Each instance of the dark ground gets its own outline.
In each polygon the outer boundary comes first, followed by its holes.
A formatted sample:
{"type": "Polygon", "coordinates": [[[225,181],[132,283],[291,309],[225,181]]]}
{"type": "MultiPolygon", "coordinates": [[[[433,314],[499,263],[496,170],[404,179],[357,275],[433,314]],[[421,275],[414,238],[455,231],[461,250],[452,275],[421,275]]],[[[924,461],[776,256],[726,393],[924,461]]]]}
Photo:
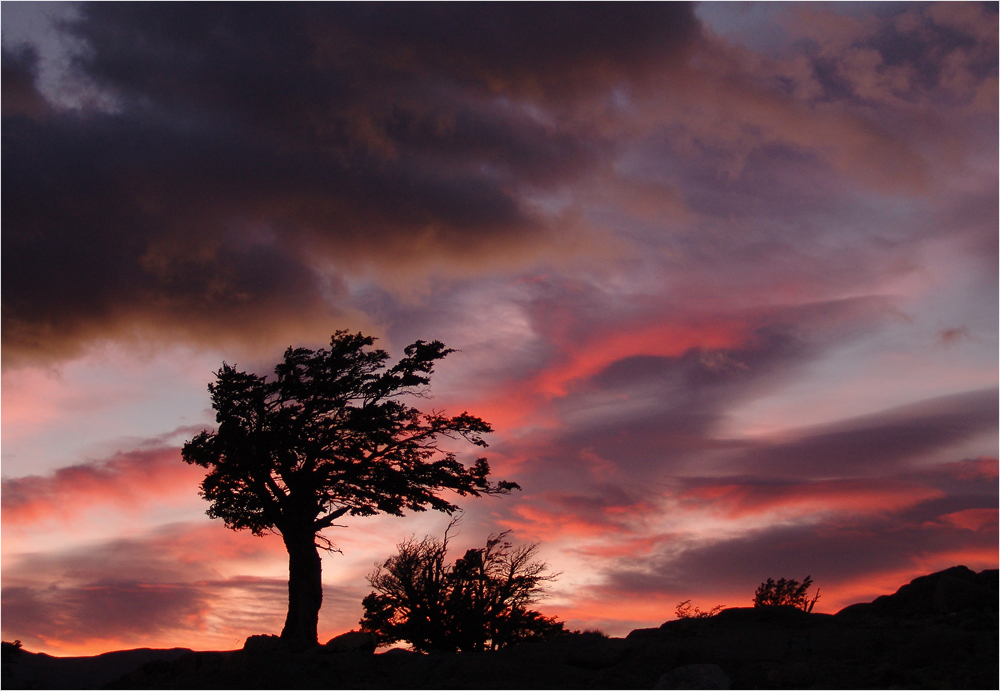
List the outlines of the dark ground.
{"type": "MultiPolygon", "coordinates": [[[[207,653],[176,651],[125,651],[92,658],[45,658],[48,666],[139,653],[162,656],[115,680],[107,675],[108,688],[540,688],[928,688],[998,688],[998,571],[975,573],[961,566],[913,580],[893,595],[848,607],[835,615],[809,614],[793,608],[732,608],[710,618],[669,621],[658,628],[635,630],[625,640],[592,634],[572,634],[541,643],[527,644],[494,653],[427,655],[398,651],[376,654],[351,648],[353,639],[297,653],[284,650],[278,640],[256,637],[242,651],[207,653]]],[[[59,676],[41,676],[40,655],[4,664],[3,688],[95,688],[96,674],[65,684],[68,667],[59,676]]]]}
{"type": "Polygon", "coordinates": [[[22,650],[14,655],[9,643],[3,643],[2,677],[0,683],[1,689],[98,689],[121,676],[135,670],[144,664],[156,660],[173,660],[193,651],[185,648],[161,650],[147,648],[112,652],[86,657],[55,657],[42,653],[32,653],[22,650]]]}

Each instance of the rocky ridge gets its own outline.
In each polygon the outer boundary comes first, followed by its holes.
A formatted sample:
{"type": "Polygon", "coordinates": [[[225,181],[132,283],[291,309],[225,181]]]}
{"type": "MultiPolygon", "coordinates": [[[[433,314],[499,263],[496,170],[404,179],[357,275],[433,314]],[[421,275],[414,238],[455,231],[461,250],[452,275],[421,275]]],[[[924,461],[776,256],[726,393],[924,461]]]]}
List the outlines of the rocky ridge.
{"type": "Polygon", "coordinates": [[[846,608],[834,615],[808,613],[789,607],[727,609],[712,617],[669,621],[657,628],[632,631],[626,638],[609,638],[595,634],[573,634],[490,653],[424,655],[395,649],[375,655],[373,641],[362,634],[347,634],[308,651],[290,652],[277,637],[252,636],[242,651],[184,654],[174,660],[151,661],[110,684],[107,688],[776,688],[998,688],[998,571],[976,573],[962,566],[915,579],[892,595],[846,608]]]}

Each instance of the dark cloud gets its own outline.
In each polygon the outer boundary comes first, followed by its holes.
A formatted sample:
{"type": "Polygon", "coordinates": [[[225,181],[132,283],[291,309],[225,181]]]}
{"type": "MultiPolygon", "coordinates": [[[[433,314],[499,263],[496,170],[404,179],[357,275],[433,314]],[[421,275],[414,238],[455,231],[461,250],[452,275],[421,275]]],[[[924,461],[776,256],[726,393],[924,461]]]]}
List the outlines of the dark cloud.
{"type": "MultiPolygon", "coordinates": [[[[618,593],[688,592],[730,587],[742,582],[749,601],[755,586],[768,577],[801,578],[810,573],[819,585],[838,586],[850,581],[921,569],[920,563],[939,563],[943,569],[949,560],[995,564],[997,488],[995,478],[996,459],[979,459],[935,466],[902,475],[866,480],[865,490],[871,504],[838,506],[836,499],[823,507],[817,506],[808,520],[770,522],[766,527],[748,530],[737,536],[688,542],[673,536],[661,540],[661,547],[647,558],[623,558],[608,570],[607,591],[618,593]],[[938,491],[942,496],[920,499],[919,487],[938,491]],[[983,472],[991,464],[994,472],[983,472]]],[[[735,483],[748,494],[768,503],[777,496],[775,485],[761,479],[714,480],[687,480],[689,485],[735,483]]],[[[859,488],[837,487],[835,483],[820,481],[810,485],[821,494],[830,488],[844,500],[860,494],[859,488]]],[[[799,501],[809,495],[809,486],[799,486],[779,500],[799,501]]]]}
{"type": "MultiPolygon", "coordinates": [[[[287,579],[242,575],[221,575],[220,570],[246,574],[246,568],[285,562],[286,556],[280,539],[256,537],[227,530],[220,523],[172,523],[133,537],[92,541],[86,546],[5,555],[2,618],[4,639],[20,638],[27,647],[70,650],[115,641],[122,645],[190,645],[193,636],[212,645],[236,647],[247,635],[279,631],[287,608],[287,579]]],[[[339,632],[360,616],[361,600],[366,593],[364,583],[346,583],[327,590],[320,630],[339,632]]]]}
{"type": "MultiPolygon", "coordinates": [[[[962,138],[943,139],[905,107],[883,123],[856,91],[886,84],[849,62],[854,50],[881,51],[885,69],[910,69],[925,54],[952,66],[926,84],[915,79],[911,96],[952,107],[942,90],[987,85],[995,47],[961,11],[913,10],[910,26],[883,17],[881,33],[860,30],[840,43],[804,42],[807,64],[759,61],[703,36],[690,7],[682,4],[490,5],[167,4],[123,6],[94,3],[60,26],[84,49],[76,52],[77,88],[94,92],[83,109],[39,111],[32,53],[3,52],[12,113],[3,119],[5,260],[3,334],[7,362],[26,355],[61,356],[90,340],[133,333],[196,341],[273,341],[292,330],[297,340],[318,340],[335,325],[366,319],[346,308],[353,301],[343,277],[376,274],[385,282],[404,287],[424,272],[466,275],[587,246],[586,233],[628,235],[685,283],[688,298],[756,300],[771,290],[811,300],[878,280],[889,266],[915,266],[910,239],[936,231],[942,223],[899,222],[898,209],[871,198],[872,187],[930,195],[929,158],[906,139],[928,139],[958,161],[962,138]],[[822,73],[851,86],[847,95],[809,89],[822,73]]],[[[969,213],[975,242],[995,244],[995,192],[977,192],[921,215],[926,219],[969,213]]],[[[886,112],[909,100],[885,98],[886,112]]]]}
{"type": "MultiPolygon", "coordinates": [[[[815,428],[791,431],[792,441],[766,441],[719,437],[716,430],[730,406],[766,384],[741,371],[730,376],[738,381],[680,386],[675,382],[661,380],[661,402],[651,401],[630,416],[619,411],[602,417],[599,409],[575,422],[571,417],[557,438],[525,444],[520,451],[533,459],[530,482],[546,484],[557,481],[582,483],[612,467],[626,475],[622,480],[639,491],[657,493],[668,479],[710,466],[721,473],[785,479],[874,477],[915,467],[935,454],[957,446],[965,440],[996,432],[997,392],[992,389],[933,399],[916,404],[815,428]]],[[[690,368],[682,373],[707,378],[717,374],[707,370],[698,354],[684,356],[690,368]]],[[[656,372],[647,370],[644,384],[656,387],[656,372]]]]}
{"type": "MultiPolygon", "coordinates": [[[[211,615],[219,607],[253,603],[250,611],[226,613],[227,627],[269,630],[278,627],[287,595],[287,583],[282,579],[242,577],[221,578],[214,560],[237,554],[252,556],[255,552],[243,545],[234,550],[238,540],[222,528],[173,523],[141,537],[95,542],[84,548],[11,555],[5,559],[2,614],[4,635],[49,645],[80,646],[91,640],[113,640],[136,644],[157,636],[177,639],[187,632],[209,628],[211,615]]],[[[258,550],[268,550],[275,546],[262,540],[251,544],[258,550]]]]}
{"type": "Polygon", "coordinates": [[[741,454],[732,463],[732,467],[773,477],[824,477],[869,476],[897,470],[919,461],[933,452],[956,444],[977,435],[990,433],[995,430],[998,416],[998,396],[996,388],[937,398],[803,432],[792,442],[764,445],[741,454]]]}
{"type": "Polygon", "coordinates": [[[571,103],[576,89],[590,93],[677,59],[698,30],[688,6],[497,7],[416,5],[306,5],[83,5],[80,18],[63,26],[88,48],[75,58],[80,79],[114,107],[49,112],[42,118],[23,117],[37,105],[31,52],[4,53],[4,103],[14,110],[3,122],[4,337],[8,357],[61,355],[90,338],[153,329],[177,338],[206,340],[232,333],[251,340],[271,337],[290,326],[328,332],[345,294],[337,273],[376,264],[402,272],[442,256],[475,263],[532,251],[552,239],[547,219],[524,204],[522,191],[571,179],[597,164],[600,141],[532,114],[530,103],[563,91],[571,103]]]}
{"type": "Polygon", "coordinates": [[[692,548],[678,556],[672,549],[664,556],[610,571],[607,586],[609,592],[628,593],[680,592],[743,585],[748,606],[757,585],[769,577],[801,578],[810,574],[818,584],[834,586],[866,574],[871,578],[883,573],[914,570],[914,554],[922,554],[925,561],[938,560],[946,569],[948,560],[986,560],[997,539],[996,526],[979,531],[957,529],[947,526],[922,527],[881,520],[840,524],[825,522],[815,525],[775,526],[747,535],[692,548]]]}
{"type": "Polygon", "coordinates": [[[23,46],[15,51],[3,48],[0,80],[2,80],[2,117],[15,116],[39,117],[47,111],[47,103],[35,87],[38,58],[37,52],[28,46],[23,46]]]}
{"type": "Polygon", "coordinates": [[[540,5],[515,8],[477,4],[455,7],[442,4],[403,5],[381,4],[330,6],[291,3],[280,6],[247,5],[237,10],[220,4],[190,8],[181,4],[157,9],[138,6],[126,9],[85,8],[85,21],[74,30],[95,49],[85,58],[89,74],[118,88],[155,98],[190,100],[209,106],[214,103],[238,103],[257,115],[266,113],[278,121],[302,117],[302,108],[327,107],[354,89],[382,90],[429,77],[460,86],[470,85],[487,92],[509,92],[512,86],[528,83],[559,90],[570,88],[571,82],[639,75],[677,57],[699,32],[690,5],[648,6],[644,3],[569,7],[540,5]]]}
{"type": "MultiPolygon", "coordinates": [[[[541,408],[539,417],[554,416],[560,423],[494,445],[497,454],[518,461],[516,479],[527,491],[519,506],[499,507],[506,523],[530,536],[557,539],[558,531],[595,531],[599,525],[610,533],[643,534],[647,529],[639,526],[662,511],[700,512],[710,507],[728,520],[787,511],[794,517],[889,512],[898,524],[921,524],[940,515],[995,505],[995,484],[983,484],[978,461],[961,470],[939,461],[970,440],[985,440],[996,431],[997,390],[988,389],[941,397],[815,427],[786,429],[780,437],[750,439],[721,433],[720,426],[732,410],[782,388],[804,366],[824,358],[829,351],[867,337],[900,317],[885,300],[830,301],[754,312],[748,323],[761,324],[736,346],[716,349],[694,347],[676,356],[638,355],[614,359],[591,375],[572,380],[565,394],[541,408]],[[934,515],[905,513],[915,503],[924,503],[934,515]],[[701,493],[696,477],[709,473],[701,493]],[[973,472],[971,481],[958,477],[973,472]]],[[[643,321],[642,309],[633,305],[631,314],[595,306],[585,293],[559,293],[557,309],[538,305],[541,324],[570,341],[586,333],[615,332],[608,314],[643,321]]]]}
{"type": "MultiPolygon", "coordinates": [[[[639,355],[614,359],[593,374],[571,381],[567,395],[548,404],[561,423],[555,431],[541,432],[522,439],[515,449],[499,444],[498,451],[532,459],[531,478],[524,483],[548,486],[553,482],[586,482],[595,458],[629,476],[636,486],[666,478],[706,462],[741,474],[751,467],[763,470],[769,458],[797,458],[798,449],[719,435],[718,428],[731,410],[773,391],[796,377],[800,368],[823,357],[829,350],[871,333],[893,318],[889,305],[881,299],[851,299],[747,311],[733,318],[758,326],[731,348],[693,347],[676,356],[639,355]]],[[[607,304],[594,305],[586,296],[559,294],[557,307],[537,305],[538,328],[556,330],[568,342],[589,332],[614,334],[622,321],[654,321],[656,317],[635,307],[624,316],[607,304]]],[[[913,453],[931,450],[926,431],[902,447],[913,453]]],[[[960,424],[977,431],[985,428],[985,413],[960,424]]],[[[827,430],[803,431],[799,445],[827,430]]],[[[940,443],[961,438],[961,434],[942,437],[940,443]]],[[[988,407],[988,395],[974,400],[988,407]]],[[[913,424],[918,427],[928,422],[922,417],[913,424]]],[[[829,455],[844,451],[834,446],[829,455]]],[[[796,466],[803,473],[808,462],[796,466]]]]}
{"type": "Polygon", "coordinates": [[[183,640],[184,632],[207,627],[206,617],[218,601],[237,588],[262,603],[274,603],[274,611],[264,615],[259,612],[228,612],[227,625],[238,631],[275,630],[280,624],[282,598],[287,596],[287,583],[279,579],[235,579],[222,581],[165,583],[142,581],[107,580],[74,584],[40,584],[33,587],[3,587],[3,624],[5,636],[18,637],[28,645],[80,645],[92,640],[112,640],[135,644],[156,636],[164,640],[183,640]]]}
{"type": "Polygon", "coordinates": [[[3,624],[5,632],[25,634],[22,639],[71,640],[74,635],[83,638],[129,639],[131,635],[155,634],[196,621],[207,608],[210,596],[205,587],[194,582],[207,573],[192,573],[190,564],[172,563],[164,554],[158,554],[152,545],[121,540],[110,544],[95,545],[92,549],[60,554],[30,555],[5,568],[5,586],[3,590],[3,624]]]}
{"type": "Polygon", "coordinates": [[[949,90],[954,88],[949,72],[955,69],[956,63],[980,79],[996,74],[997,67],[995,58],[996,39],[993,35],[992,47],[983,24],[996,20],[996,6],[984,2],[977,8],[918,7],[893,22],[886,22],[866,40],[856,42],[862,46],[877,49],[886,69],[903,68],[912,75],[911,92],[905,95],[915,98],[920,90],[949,90]]]}
{"type": "Polygon", "coordinates": [[[953,327],[940,330],[937,335],[937,341],[939,345],[946,347],[951,347],[963,340],[971,340],[972,336],[968,328],[964,327],[953,327]]]}

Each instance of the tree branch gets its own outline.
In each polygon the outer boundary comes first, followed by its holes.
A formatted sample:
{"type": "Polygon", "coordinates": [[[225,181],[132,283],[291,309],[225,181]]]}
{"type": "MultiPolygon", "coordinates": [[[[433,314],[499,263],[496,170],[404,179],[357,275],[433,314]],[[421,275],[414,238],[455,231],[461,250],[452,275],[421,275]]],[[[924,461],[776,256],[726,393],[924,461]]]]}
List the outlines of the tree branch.
{"type": "Polygon", "coordinates": [[[334,521],[344,515],[349,511],[349,507],[342,507],[323,517],[314,521],[313,525],[316,531],[332,526],[334,521]]]}

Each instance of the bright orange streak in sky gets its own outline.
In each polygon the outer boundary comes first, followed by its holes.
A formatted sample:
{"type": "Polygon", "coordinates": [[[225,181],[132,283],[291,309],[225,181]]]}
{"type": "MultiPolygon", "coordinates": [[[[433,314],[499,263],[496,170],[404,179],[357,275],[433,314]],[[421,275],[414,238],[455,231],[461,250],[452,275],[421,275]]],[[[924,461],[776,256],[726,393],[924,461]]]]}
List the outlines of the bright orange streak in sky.
{"type": "Polygon", "coordinates": [[[746,343],[747,325],[739,322],[721,322],[707,325],[695,325],[679,323],[662,323],[631,331],[619,332],[596,338],[577,349],[567,344],[567,362],[544,372],[533,380],[532,389],[551,398],[565,396],[572,382],[594,375],[612,363],[632,357],[641,356],[678,357],[695,348],[710,350],[730,348],[746,343]]]}
{"type": "Polygon", "coordinates": [[[562,358],[531,378],[506,385],[500,390],[486,391],[483,399],[467,404],[470,410],[490,422],[500,432],[513,430],[522,427],[555,427],[558,423],[551,410],[542,412],[543,408],[554,399],[566,396],[575,383],[597,374],[609,365],[627,358],[640,356],[679,357],[694,349],[715,350],[744,346],[749,338],[749,326],[744,322],[733,320],[703,325],[675,322],[666,322],[630,330],[624,328],[609,334],[599,333],[580,345],[568,341],[561,344],[562,358]]]}
{"type": "Polygon", "coordinates": [[[728,518],[737,519],[775,511],[802,514],[831,511],[867,514],[900,510],[928,500],[945,496],[944,491],[920,485],[874,486],[861,480],[848,480],[787,485],[777,487],[722,484],[699,488],[686,492],[681,498],[709,504],[728,518]]]}

